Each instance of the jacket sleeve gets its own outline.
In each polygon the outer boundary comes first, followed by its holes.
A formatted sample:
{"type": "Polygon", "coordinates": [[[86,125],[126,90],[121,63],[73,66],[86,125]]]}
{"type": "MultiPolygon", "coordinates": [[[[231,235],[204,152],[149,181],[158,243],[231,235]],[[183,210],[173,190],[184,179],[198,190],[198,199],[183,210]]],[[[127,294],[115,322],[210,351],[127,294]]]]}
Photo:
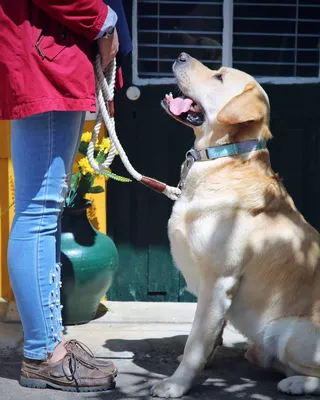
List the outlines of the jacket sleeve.
{"type": "Polygon", "coordinates": [[[35,5],[41,9],[52,18],[76,33],[85,37],[92,42],[99,34],[103,26],[108,15],[108,6],[104,4],[102,0],[32,0],[35,5]]]}

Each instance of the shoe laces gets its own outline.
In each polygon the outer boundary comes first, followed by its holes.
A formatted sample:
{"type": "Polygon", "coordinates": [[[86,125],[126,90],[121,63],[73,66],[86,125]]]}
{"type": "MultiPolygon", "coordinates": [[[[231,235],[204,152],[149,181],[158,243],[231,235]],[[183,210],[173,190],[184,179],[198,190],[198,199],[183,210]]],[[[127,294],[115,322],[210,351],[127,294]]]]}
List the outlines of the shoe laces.
{"type": "Polygon", "coordinates": [[[73,352],[69,350],[65,356],[65,358],[68,358],[68,371],[64,363],[62,365],[63,372],[66,377],[69,381],[75,381],[77,385],[78,384],[79,384],[81,380],[81,376],[79,376],[78,369],[80,368],[80,364],[89,369],[97,369],[95,365],[84,359],[78,356],[73,352]]]}
{"type": "Polygon", "coordinates": [[[72,339],[67,342],[67,345],[68,343],[71,347],[71,348],[75,347],[81,350],[84,354],[88,355],[93,358],[94,358],[94,354],[93,353],[88,346],[81,342],[75,339],[72,339]]]}

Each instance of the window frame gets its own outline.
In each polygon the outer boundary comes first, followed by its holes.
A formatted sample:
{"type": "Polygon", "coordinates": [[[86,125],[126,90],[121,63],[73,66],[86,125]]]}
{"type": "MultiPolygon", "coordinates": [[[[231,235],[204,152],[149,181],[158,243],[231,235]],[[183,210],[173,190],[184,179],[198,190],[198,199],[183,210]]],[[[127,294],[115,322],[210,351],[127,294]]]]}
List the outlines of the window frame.
{"type": "MultiPolygon", "coordinates": [[[[132,9],[132,39],[133,43],[132,58],[132,83],[137,86],[156,85],[167,85],[175,83],[175,79],[167,77],[159,78],[143,78],[139,77],[138,68],[138,0],[133,0],[132,9]]],[[[233,0],[223,0],[223,20],[222,43],[222,65],[228,67],[232,67],[233,63],[233,20],[234,4],[233,0]]],[[[266,76],[257,78],[258,82],[263,84],[267,83],[274,84],[303,84],[320,83],[320,77],[284,77],[266,76]]]]}

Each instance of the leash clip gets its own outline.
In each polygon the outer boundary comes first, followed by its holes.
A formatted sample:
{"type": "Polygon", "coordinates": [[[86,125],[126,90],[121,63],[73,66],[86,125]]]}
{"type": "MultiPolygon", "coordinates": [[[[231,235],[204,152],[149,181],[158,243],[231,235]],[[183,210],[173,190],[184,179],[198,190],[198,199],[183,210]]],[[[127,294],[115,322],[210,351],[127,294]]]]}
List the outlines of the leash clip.
{"type": "Polygon", "coordinates": [[[185,188],[186,180],[188,174],[191,168],[195,162],[201,159],[201,157],[199,151],[193,148],[186,153],[186,158],[181,167],[180,180],[178,186],[178,187],[181,191],[185,188]]]}

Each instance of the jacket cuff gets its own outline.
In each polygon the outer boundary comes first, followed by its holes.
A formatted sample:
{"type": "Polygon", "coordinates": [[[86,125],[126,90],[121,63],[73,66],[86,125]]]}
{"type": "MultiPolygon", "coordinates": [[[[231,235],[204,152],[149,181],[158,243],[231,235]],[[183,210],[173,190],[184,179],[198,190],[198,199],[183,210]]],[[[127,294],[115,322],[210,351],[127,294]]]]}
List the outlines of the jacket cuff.
{"type": "Polygon", "coordinates": [[[117,15],[114,11],[109,5],[108,8],[108,13],[103,25],[99,33],[95,38],[96,39],[98,39],[103,36],[104,33],[109,29],[115,27],[118,19],[117,15]]]}
{"type": "Polygon", "coordinates": [[[109,8],[110,7],[106,6],[102,1],[101,4],[99,12],[92,30],[91,31],[89,36],[86,37],[91,41],[94,41],[95,39],[99,34],[107,18],[109,10],[109,8]]]}

